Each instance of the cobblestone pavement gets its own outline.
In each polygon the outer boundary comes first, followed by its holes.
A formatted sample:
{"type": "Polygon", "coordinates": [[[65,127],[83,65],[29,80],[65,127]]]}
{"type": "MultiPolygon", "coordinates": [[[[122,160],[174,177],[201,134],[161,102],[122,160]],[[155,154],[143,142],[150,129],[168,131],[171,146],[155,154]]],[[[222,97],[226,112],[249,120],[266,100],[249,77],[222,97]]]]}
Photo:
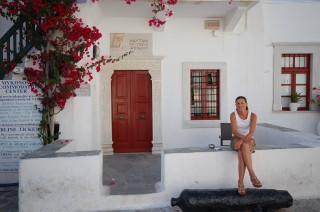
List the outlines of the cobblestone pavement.
{"type": "MultiPolygon", "coordinates": [[[[318,199],[309,199],[301,200],[303,199],[298,200],[294,200],[293,205],[289,208],[280,209],[275,211],[276,212],[320,212],[320,198],[318,199]]],[[[168,208],[163,208],[144,210],[137,210],[129,211],[131,210],[125,211],[116,211],[119,212],[182,212],[179,207],[166,207],[168,208]]],[[[237,211],[231,210],[227,210],[223,212],[235,212],[237,211]]],[[[242,210],[237,212],[249,212],[251,211],[245,211],[242,210]]]]}
{"type": "MultiPolygon", "coordinates": [[[[294,200],[293,205],[289,208],[280,209],[275,211],[276,212],[320,212],[320,198],[318,199],[311,199],[301,200],[303,199],[298,200],[294,200]]],[[[156,208],[157,209],[138,210],[125,210],[111,211],[114,212],[182,212],[182,211],[179,207],[175,206],[176,207],[156,208]]],[[[223,212],[251,212],[248,210],[244,211],[242,210],[240,211],[228,210],[223,212]]]]}
{"type": "Polygon", "coordinates": [[[16,187],[0,187],[0,212],[18,212],[18,187],[14,186],[16,187]]]}
{"type": "MultiPolygon", "coordinates": [[[[5,188],[0,188],[0,212],[18,212],[18,187],[3,187],[5,188]]],[[[294,200],[293,206],[289,207],[291,208],[286,208],[275,211],[278,212],[320,212],[320,198],[318,199],[294,200]]],[[[180,208],[178,207],[166,207],[164,208],[147,209],[143,210],[125,210],[111,211],[114,212],[181,212],[180,208]]],[[[234,212],[232,211],[226,211],[229,212],[234,212]]],[[[243,211],[241,212],[245,212],[247,211],[243,211]]]]}

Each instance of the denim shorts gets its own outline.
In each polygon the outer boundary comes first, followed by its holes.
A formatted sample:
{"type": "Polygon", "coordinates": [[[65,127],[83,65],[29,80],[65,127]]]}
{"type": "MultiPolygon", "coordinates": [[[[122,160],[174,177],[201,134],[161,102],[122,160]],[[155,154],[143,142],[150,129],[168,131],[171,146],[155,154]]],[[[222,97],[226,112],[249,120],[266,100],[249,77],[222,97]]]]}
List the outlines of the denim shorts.
{"type": "MultiPolygon", "coordinates": [[[[253,138],[250,144],[250,152],[253,153],[255,152],[256,148],[256,142],[253,138]]],[[[239,141],[241,139],[234,137],[233,137],[230,144],[231,148],[235,151],[238,151],[234,149],[234,147],[235,143],[239,141]]]]}

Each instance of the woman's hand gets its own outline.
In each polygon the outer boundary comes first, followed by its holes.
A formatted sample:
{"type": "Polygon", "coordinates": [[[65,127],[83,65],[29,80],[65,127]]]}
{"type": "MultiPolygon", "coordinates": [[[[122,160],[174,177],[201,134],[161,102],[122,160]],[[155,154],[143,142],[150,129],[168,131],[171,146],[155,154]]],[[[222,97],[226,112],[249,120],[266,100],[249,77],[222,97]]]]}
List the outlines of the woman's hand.
{"type": "Polygon", "coordinates": [[[243,142],[242,138],[241,140],[240,138],[234,145],[234,149],[237,150],[239,150],[243,142]]]}
{"type": "Polygon", "coordinates": [[[247,143],[251,143],[252,139],[252,136],[248,135],[246,135],[245,137],[244,135],[243,141],[247,143]]]}

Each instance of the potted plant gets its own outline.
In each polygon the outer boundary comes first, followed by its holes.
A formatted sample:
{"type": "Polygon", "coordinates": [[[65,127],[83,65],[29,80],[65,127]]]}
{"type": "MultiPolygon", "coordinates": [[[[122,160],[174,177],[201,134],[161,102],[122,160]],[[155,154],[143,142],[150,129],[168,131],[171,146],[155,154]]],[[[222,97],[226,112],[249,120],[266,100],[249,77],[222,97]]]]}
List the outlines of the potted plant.
{"type": "Polygon", "coordinates": [[[301,93],[295,92],[294,91],[291,95],[291,103],[289,105],[290,111],[297,111],[297,110],[299,106],[299,102],[301,99],[301,93]]]}

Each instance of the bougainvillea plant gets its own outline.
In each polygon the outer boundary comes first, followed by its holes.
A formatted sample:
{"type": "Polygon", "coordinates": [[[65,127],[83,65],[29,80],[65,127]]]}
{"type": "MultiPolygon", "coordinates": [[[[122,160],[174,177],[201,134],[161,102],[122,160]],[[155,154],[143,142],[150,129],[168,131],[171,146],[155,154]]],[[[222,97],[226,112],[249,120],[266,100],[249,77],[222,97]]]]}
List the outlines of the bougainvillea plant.
{"type": "MultiPolygon", "coordinates": [[[[84,24],[82,20],[74,15],[78,11],[77,0],[62,0],[58,1],[50,0],[0,0],[0,14],[14,23],[18,21],[22,17],[28,25],[37,26],[32,30],[28,30],[25,26],[23,34],[28,40],[32,41],[35,51],[29,53],[26,57],[33,61],[33,67],[26,67],[24,71],[26,78],[32,90],[40,99],[42,105],[38,109],[42,116],[39,129],[39,137],[44,145],[51,143],[57,135],[54,135],[54,116],[64,108],[68,99],[76,95],[75,91],[83,83],[88,83],[92,78],[92,70],[100,71],[102,65],[119,60],[132,52],[129,52],[117,59],[105,58],[96,58],[90,55],[90,48],[95,44],[102,35],[96,27],[90,27],[84,24]]],[[[160,27],[166,22],[157,18],[157,13],[165,11],[166,16],[171,16],[173,11],[168,8],[169,5],[175,5],[178,0],[154,0],[151,5],[154,15],[149,22],[150,26],[160,27]]],[[[7,73],[11,72],[20,61],[8,61],[4,58],[2,67],[7,73]]],[[[125,0],[128,5],[137,0],[125,0]]],[[[90,0],[94,2],[98,0],[90,0]]]]}
{"type": "MultiPolygon", "coordinates": [[[[151,2],[152,11],[154,15],[153,16],[149,21],[149,26],[154,26],[158,28],[166,23],[166,21],[165,20],[161,20],[157,15],[158,13],[163,11],[165,12],[165,16],[170,17],[171,17],[173,13],[171,9],[169,9],[169,5],[173,5],[177,4],[178,0],[153,0],[152,4],[151,2]]],[[[125,0],[128,5],[132,5],[130,4],[137,1],[135,0],[125,0]]]]}
{"type": "MultiPolygon", "coordinates": [[[[117,59],[105,58],[96,58],[90,55],[90,47],[97,43],[97,41],[102,35],[96,27],[90,27],[84,24],[82,20],[76,17],[75,14],[78,10],[76,0],[2,0],[0,3],[0,11],[1,15],[14,22],[18,21],[19,17],[23,17],[28,24],[36,26],[34,30],[28,30],[24,28],[24,34],[34,45],[35,51],[29,53],[26,57],[33,61],[33,67],[26,67],[24,71],[27,80],[32,90],[40,99],[42,105],[38,109],[42,116],[39,129],[39,137],[44,145],[51,143],[57,135],[54,135],[54,115],[63,110],[68,99],[76,95],[75,90],[83,83],[88,83],[92,78],[92,70],[100,71],[101,65],[119,60],[128,53],[117,59]]],[[[18,61],[7,61],[4,59],[3,67],[7,73],[13,70],[18,61]]]]}
{"type": "Polygon", "coordinates": [[[317,103],[317,104],[320,108],[320,87],[316,88],[318,87],[313,87],[312,90],[312,96],[313,98],[309,100],[309,103],[317,103]]]}

